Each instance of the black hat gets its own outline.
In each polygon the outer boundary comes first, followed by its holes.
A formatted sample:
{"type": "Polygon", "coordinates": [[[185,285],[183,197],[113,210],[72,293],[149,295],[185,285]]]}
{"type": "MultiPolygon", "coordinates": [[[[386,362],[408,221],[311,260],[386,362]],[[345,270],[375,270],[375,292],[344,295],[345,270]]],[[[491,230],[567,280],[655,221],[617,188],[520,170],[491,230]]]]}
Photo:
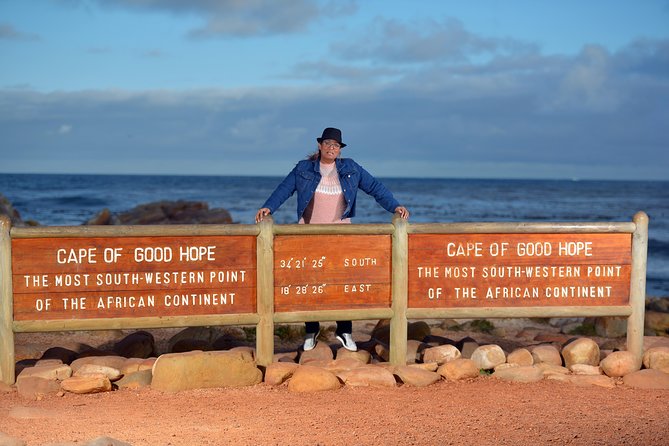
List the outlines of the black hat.
{"type": "Polygon", "coordinates": [[[347,145],[342,142],[341,131],[340,129],[328,127],[329,128],[325,128],[320,138],[316,138],[318,143],[322,143],[323,140],[327,140],[329,139],[337,141],[340,145],[342,149],[344,147],[347,145]]]}

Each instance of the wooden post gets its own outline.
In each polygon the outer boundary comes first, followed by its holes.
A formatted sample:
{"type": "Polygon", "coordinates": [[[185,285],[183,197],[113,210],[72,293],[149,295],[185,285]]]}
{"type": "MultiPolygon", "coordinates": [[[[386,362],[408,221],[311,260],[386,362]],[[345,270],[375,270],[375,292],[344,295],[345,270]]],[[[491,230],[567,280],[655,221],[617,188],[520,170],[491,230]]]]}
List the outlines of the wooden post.
{"type": "Polygon", "coordinates": [[[274,282],[273,271],[274,265],[273,242],[273,220],[271,216],[267,216],[259,223],[260,231],[257,240],[257,311],[260,319],[257,325],[256,336],[256,357],[258,365],[267,367],[273,362],[274,348],[274,282]]]}
{"type": "Polygon", "coordinates": [[[392,305],[393,315],[391,319],[390,330],[390,362],[394,365],[406,365],[407,340],[408,264],[408,244],[407,221],[396,214],[393,218],[393,223],[395,230],[392,236],[392,305]]]}
{"type": "Polygon", "coordinates": [[[638,212],[633,218],[636,228],[632,236],[632,264],[630,286],[630,305],[633,313],[628,317],[627,328],[627,350],[635,355],[638,365],[641,364],[643,353],[643,344],[645,309],[646,273],[647,261],[648,229],[649,219],[646,213],[642,212],[638,212]]]}
{"type": "Polygon", "coordinates": [[[11,220],[6,216],[0,216],[0,381],[9,384],[13,384],[15,377],[15,353],[13,323],[13,305],[12,282],[11,253],[11,240],[10,236],[11,220]]]}

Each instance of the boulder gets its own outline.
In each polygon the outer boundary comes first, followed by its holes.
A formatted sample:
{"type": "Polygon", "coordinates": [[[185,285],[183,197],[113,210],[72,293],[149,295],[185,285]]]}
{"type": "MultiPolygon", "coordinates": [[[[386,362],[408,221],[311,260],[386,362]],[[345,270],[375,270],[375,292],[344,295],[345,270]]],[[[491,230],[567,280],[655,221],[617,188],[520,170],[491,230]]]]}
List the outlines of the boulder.
{"type": "Polygon", "coordinates": [[[155,341],[153,336],[151,333],[144,331],[139,331],[130,334],[116,344],[113,350],[117,355],[128,358],[146,358],[155,355],[155,341]]]}
{"type": "Polygon", "coordinates": [[[534,364],[533,356],[528,349],[524,348],[519,348],[511,352],[507,357],[507,363],[516,365],[521,366],[530,366],[534,364]]]}
{"type": "Polygon", "coordinates": [[[425,387],[433,384],[441,379],[441,375],[437,373],[412,366],[401,365],[396,367],[394,373],[406,385],[417,387],[425,387]]]}
{"type": "Polygon", "coordinates": [[[267,367],[265,373],[264,382],[269,385],[276,386],[283,384],[287,380],[292,376],[295,371],[299,366],[295,363],[279,362],[274,362],[267,367]]]}
{"type": "Polygon", "coordinates": [[[611,377],[622,377],[628,374],[639,370],[641,364],[637,360],[633,354],[627,351],[617,351],[610,354],[600,362],[600,366],[605,375],[611,377]]]}
{"type": "Polygon", "coordinates": [[[255,362],[248,360],[241,352],[214,351],[210,352],[197,352],[175,353],[166,354],[159,357],[154,364],[152,382],[151,387],[158,390],[173,392],[183,390],[219,387],[236,387],[254,385],[262,382],[262,373],[256,366],[255,362]]]}
{"type": "Polygon", "coordinates": [[[420,360],[423,351],[427,345],[417,340],[411,340],[411,339],[407,341],[406,363],[409,364],[415,363],[420,360]]]}
{"type": "Polygon", "coordinates": [[[0,194],[0,215],[4,215],[8,216],[11,221],[12,227],[24,227],[28,225],[33,226],[38,224],[35,222],[24,222],[21,217],[19,211],[14,208],[10,200],[4,196],[5,195],[0,194]]]}
{"type": "Polygon", "coordinates": [[[195,350],[209,350],[214,341],[221,336],[221,330],[217,327],[212,327],[203,326],[199,327],[188,327],[172,336],[168,342],[168,351],[173,352],[181,352],[195,350]],[[202,348],[187,348],[190,347],[195,347],[197,346],[202,348]]]}
{"type": "Polygon", "coordinates": [[[72,371],[71,367],[65,364],[54,364],[40,365],[23,369],[19,374],[16,381],[29,377],[37,377],[52,380],[63,380],[70,377],[72,375],[72,371]]]}
{"type": "Polygon", "coordinates": [[[53,347],[46,350],[41,356],[40,360],[44,360],[53,359],[60,360],[64,364],[71,364],[78,356],[78,352],[66,348],[60,347],[53,347]]]}
{"type": "Polygon", "coordinates": [[[347,386],[360,387],[396,387],[396,380],[392,373],[386,368],[374,365],[364,365],[348,371],[344,372],[339,375],[347,386]]]}
{"type": "Polygon", "coordinates": [[[536,367],[543,371],[544,376],[554,375],[555,374],[566,375],[570,374],[570,370],[568,368],[548,363],[538,363],[540,364],[535,364],[535,368],[536,367]]]}
{"type": "Polygon", "coordinates": [[[107,355],[109,356],[93,356],[80,358],[74,361],[70,366],[74,374],[75,372],[85,364],[91,364],[110,367],[118,370],[122,370],[128,358],[123,357],[119,356],[107,355]]]}
{"type": "Polygon", "coordinates": [[[483,369],[487,370],[492,369],[496,366],[506,362],[506,355],[500,346],[492,344],[478,347],[472,354],[471,358],[475,363],[479,369],[483,369]]]}
{"type": "Polygon", "coordinates": [[[61,390],[60,383],[56,380],[37,377],[26,377],[17,381],[16,388],[20,396],[27,399],[37,400],[47,395],[53,395],[58,394],[61,390]]]}
{"type": "Polygon", "coordinates": [[[654,333],[658,335],[665,336],[669,334],[669,313],[658,312],[654,311],[645,311],[645,329],[654,333]]]}
{"type": "Polygon", "coordinates": [[[463,342],[462,341],[461,346],[456,345],[461,353],[461,357],[465,359],[470,359],[475,350],[480,346],[476,341],[471,340],[467,340],[463,342]]]}
{"type": "Polygon", "coordinates": [[[89,220],[85,224],[94,225],[145,225],[168,224],[228,224],[233,223],[230,213],[226,210],[221,208],[209,209],[209,205],[205,202],[177,200],[179,201],[161,201],[139,205],[128,211],[116,214],[111,213],[107,208],[89,220]]]}
{"type": "Polygon", "coordinates": [[[562,366],[562,358],[559,351],[555,346],[551,345],[538,345],[534,346],[530,349],[534,364],[546,363],[558,366],[562,366]]]}
{"type": "Polygon", "coordinates": [[[660,347],[654,347],[649,349],[644,353],[643,358],[643,364],[645,368],[649,369],[653,369],[661,371],[665,373],[669,373],[669,347],[662,346],[660,347]]]}
{"type": "Polygon", "coordinates": [[[341,388],[341,384],[338,378],[331,372],[320,368],[307,365],[302,365],[297,368],[288,382],[288,389],[292,392],[306,392],[304,393],[334,390],[341,388]]]}
{"type": "Polygon", "coordinates": [[[601,337],[612,338],[622,337],[626,335],[627,329],[627,317],[597,317],[595,320],[595,331],[597,335],[601,337]]]}
{"type": "Polygon", "coordinates": [[[306,351],[301,352],[299,363],[301,364],[305,364],[311,361],[320,360],[326,360],[328,361],[333,359],[334,355],[331,348],[327,343],[321,341],[317,341],[316,346],[312,350],[306,351]]]}
{"type": "Polygon", "coordinates": [[[570,383],[580,386],[594,386],[606,388],[615,388],[616,384],[613,378],[602,375],[574,375],[568,376],[570,383]]]}
{"type": "Polygon", "coordinates": [[[455,381],[471,378],[475,378],[479,376],[479,367],[474,361],[470,359],[461,358],[448,362],[438,368],[437,373],[448,380],[455,381]]]}
{"type": "Polygon", "coordinates": [[[104,392],[113,390],[110,380],[105,375],[100,374],[96,375],[74,376],[61,382],[61,388],[66,391],[77,394],[87,394],[104,392]]]}
{"type": "Polygon", "coordinates": [[[429,326],[426,322],[422,321],[418,321],[414,322],[408,323],[407,330],[407,340],[414,340],[422,342],[425,338],[431,336],[431,330],[429,326]]]}
{"type": "Polygon", "coordinates": [[[587,338],[579,338],[567,344],[562,350],[562,355],[567,368],[574,364],[584,364],[596,366],[599,365],[600,355],[599,345],[591,339],[587,338]]]}
{"type": "Polygon", "coordinates": [[[623,378],[623,383],[628,386],[636,388],[648,389],[669,390],[669,375],[658,370],[650,369],[644,369],[625,375],[623,378]]]}
{"type": "Polygon", "coordinates": [[[508,381],[528,383],[541,381],[544,377],[544,373],[540,368],[532,366],[518,366],[516,367],[508,367],[500,370],[496,370],[492,376],[495,378],[508,381]]]}
{"type": "Polygon", "coordinates": [[[457,359],[461,357],[461,353],[454,345],[450,345],[442,345],[425,349],[423,353],[423,362],[428,363],[434,362],[440,365],[453,360],[457,359]]]}
{"type": "Polygon", "coordinates": [[[357,361],[361,364],[368,364],[371,360],[371,355],[367,350],[350,351],[344,348],[339,348],[336,353],[336,360],[345,359],[353,359],[357,361]]]}
{"type": "Polygon", "coordinates": [[[599,366],[594,366],[583,364],[574,364],[568,368],[575,375],[586,375],[595,376],[603,374],[599,366]]]}
{"type": "Polygon", "coordinates": [[[119,380],[114,382],[113,384],[120,389],[136,389],[149,387],[151,385],[152,377],[152,372],[149,368],[149,370],[143,370],[130,373],[125,375],[119,380]]]}
{"type": "Polygon", "coordinates": [[[101,375],[105,376],[112,382],[119,380],[123,376],[120,370],[111,367],[99,365],[91,364],[85,364],[75,372],[73,376],[101,375]]]}

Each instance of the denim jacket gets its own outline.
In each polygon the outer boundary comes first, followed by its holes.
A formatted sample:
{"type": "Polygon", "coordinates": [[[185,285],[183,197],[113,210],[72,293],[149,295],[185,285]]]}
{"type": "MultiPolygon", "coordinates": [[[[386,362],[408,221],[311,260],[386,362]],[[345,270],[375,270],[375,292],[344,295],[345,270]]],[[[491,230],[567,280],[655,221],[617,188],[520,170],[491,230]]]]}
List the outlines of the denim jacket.
{"type": "MultiPolygon", "coordinates": [[[[360,189],[373,197],[383,208],[392,213],[400,204],[386,187],[352,159],[344,158],[338,158],[335,163],[346,204],[346,208],[341,219],[355,217],[357,191],[360,189]]],[[[295,192],[297,192],[297,220],[299,221],[312,198],[321,179],[320,168],[320,160],[301,160],[295,167],[277,187],[262,207],[268,208],[272,214],[295,192]]]]}

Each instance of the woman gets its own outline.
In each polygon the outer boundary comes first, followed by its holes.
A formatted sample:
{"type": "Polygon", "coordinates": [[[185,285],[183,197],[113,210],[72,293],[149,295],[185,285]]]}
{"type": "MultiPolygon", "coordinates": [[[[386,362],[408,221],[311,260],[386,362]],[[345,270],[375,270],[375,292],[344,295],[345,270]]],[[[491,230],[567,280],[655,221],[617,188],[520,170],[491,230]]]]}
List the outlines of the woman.
{"type": "MultiPolygon", "coordinates": [[[[340,157],[341,149],[347,146],[342,141],[341,130],[329,127],[324,129],[321,137],[317,139],[319,150],[305,160],[300,161],[275,190],[256,214],[256,222],[262,221],[264,217],[276,211],[293,193],[297,191],[297,221],[303,224],[335,224],[350,223],[350,219],[355,216],[357,190],[361,190],[372,196],[387,211],[396,213],[406,220],[409,216],[409,211],[397,201],[387,188],[359,165],[351,159],[340,157]]],[[[337,321],[336,338],[347,350],[356,351],[357,347],[352,337],[352,321],[337,321]]],[[[305,351],[314,349],[320,328],[319,322],[306,322],[306,336],[303,347],[305,351]]]]}

